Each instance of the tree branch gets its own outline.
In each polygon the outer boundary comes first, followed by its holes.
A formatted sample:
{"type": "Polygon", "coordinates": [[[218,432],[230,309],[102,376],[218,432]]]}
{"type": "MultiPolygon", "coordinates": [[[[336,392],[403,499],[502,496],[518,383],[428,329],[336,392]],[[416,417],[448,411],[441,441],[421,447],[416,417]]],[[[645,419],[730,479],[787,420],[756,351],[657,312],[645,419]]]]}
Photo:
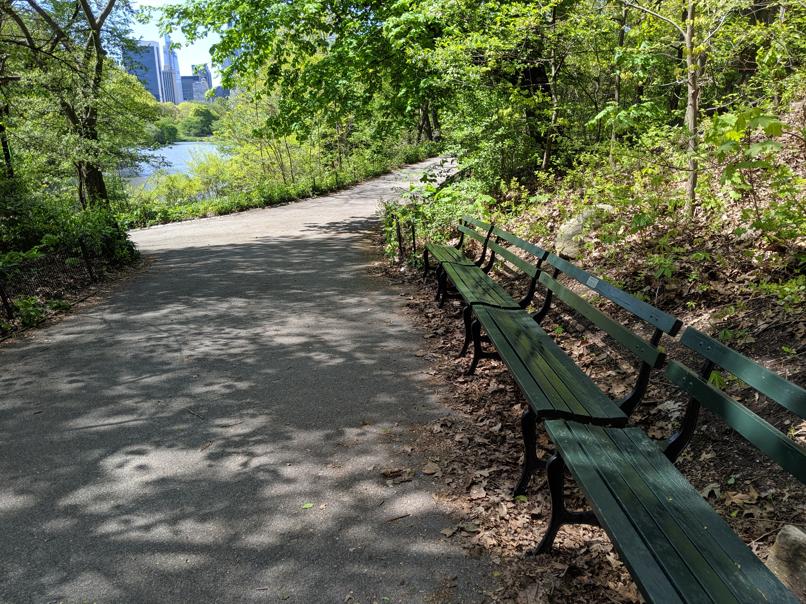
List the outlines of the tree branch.
{"type": "Polygon", "coordinates": [[[27,2],[33,9],[48,25],[64,46],[67,51],[72,50],[72,44],[69,37],[55,20],[34,0],[27,0],[27,2]]]}
{"type": "Polygon", "coordinates": [[[634,8],[655,17],[673,26],[681,35],[685,36],[685,32],[681,26],[677,23],[671,19],[664,16],[652,10],[641,5],[630,2],[624,0],[623,3],[626,6],[634,8]]]}

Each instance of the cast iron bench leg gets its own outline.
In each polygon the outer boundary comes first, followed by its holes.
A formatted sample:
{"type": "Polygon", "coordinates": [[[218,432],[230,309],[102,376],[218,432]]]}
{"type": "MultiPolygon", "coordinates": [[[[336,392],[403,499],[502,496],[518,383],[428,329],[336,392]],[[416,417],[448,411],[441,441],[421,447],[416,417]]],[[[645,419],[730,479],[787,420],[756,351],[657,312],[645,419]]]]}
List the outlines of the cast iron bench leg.
{"type": "Polygon", "coordinates": [[[462,313],[465,331],[465,339],[461,351],[458,356],[460,357],[464,357],[472,340],[472,306],[468,304],[463,307],[462,313]]]}
{"type": "Polygon", "coordinates": [[[466,375],[473,375],[480,359],[485,358],[499,359],[500,357],[496,351],[484,351],[482,347],[481,324],[477,319],[471,322],[471,330],[474,348],[473,357],[470,366],[466,372],[466,375]]]}
{"type": "Polygon", "coordinates": [[[595,526],[599,525],[598,518],[591,512],[571,512],[566,509],[564,503],[564,495],[565,465],[560,455],[556,454],[547,462],[547,476],[551,498],[551,515],[547,529],[540,543],[530,554],[542,554],[550,551],[559,529],[564,524],[587,524],[595,526]]]}
{"type": "Polygon", "coordinates": [[[537,446],[536,429],[537,419],[533,409],[527,403],[527,408],[522,415],[521,422],[524,450],[524,457],[521,476],[513,492],[513,497],[515,497],[526,494],[528,486],[536,470],[546,467],[547,463],[537,457],[537,446]]]}
{"type": "Polygon", "coordinates": [[[447,288],[447,274],[443,271],[438,274],[438,283],[436,295],[435,299],[438,301],[438,306],[441,308],[444,304],[445,295],[447,288]]]}

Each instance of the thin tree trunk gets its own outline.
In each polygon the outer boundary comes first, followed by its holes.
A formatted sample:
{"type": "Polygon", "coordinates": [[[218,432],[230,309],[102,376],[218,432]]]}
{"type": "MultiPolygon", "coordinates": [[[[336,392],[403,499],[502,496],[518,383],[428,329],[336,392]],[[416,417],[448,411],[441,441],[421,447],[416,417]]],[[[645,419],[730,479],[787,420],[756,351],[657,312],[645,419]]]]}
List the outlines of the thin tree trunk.
{"type": "MultiPolygon", "coordinates": [[[[554,139],[556,135],[555,131],[558,114],[558,101],[556,93],[555,80],[557,73],[556,48],[556,39],[552,36],[552,45],[550,63],[550,74],[548,83],[552,104],[552,112],[545,142],[541,170],[546,171],[550,165],[551,155],[553,151],[554,139]]],[[[553,32],[556,28],[557,10],[555,6],[552,10],[551,26],[553,32]]]]}
{"type": "Polygon", "coordinates": [[[286,152],[288,158],[291,183],[294,184],[295,182],[295,174],[293,164],[293,160],[288,143],[287,138],[284,138],[283,140],[286,152]]]}
{"type": "Polygon", "coordinates": [[[434,141],[433,129],[432,124],[429,117],[429,105],[427,100],[421,108],[421,116],[425,135],[428,141],[434,141]]]}
{"type": "Polygon", "coordinates": [[[436,108],[432,105],[430,105],[430,110],[431,122],[433,129],[433,140],[439,143],[442,139],[441,130],[441,125],[438,117],[438,113],[436,108]]]}
{"type": "Polygon", "coordinates": [[[0,106],[0,146],[2,147],[2,151],[5,169],[6,177],[12,179],[15,175],[13,166],[13,162],[7,133],[6,121],[10,113],[9,106],[4,104],[5,105],[0,106]]]}
{"type": "Polygon", "coordinates": [[[687,132],[688,176],[686,192],[686,209],[689,217],[693,216],[696,208],[696,189],[698,178],[698,162],[697,157],[698,141],[699,87],[699,75],[701,63],[695,53],[695,32],[694,21],[696,14],[696,5],[695,0],[688,0],[685,35],[687,78],[687,102],[685,120],[685,124],[687,132]]]}
{"type": "MultiPolygon", "coordinates": [[[[610,142],[609,159],[611,169],[615,169],[614,151],[616,140],[616,116],[620,110],[621,102],[621,75],[620,70],[617,65],[615,70],[614,93],[614,100],[616,111],[612,121],[610,142]]],[[[618,22],[619,26],[618,43],[618,48],[623,48],[625,39],[625,31],[627,19],[627,7],[625,6],[622,10],[621,16],[618,22]]]]}

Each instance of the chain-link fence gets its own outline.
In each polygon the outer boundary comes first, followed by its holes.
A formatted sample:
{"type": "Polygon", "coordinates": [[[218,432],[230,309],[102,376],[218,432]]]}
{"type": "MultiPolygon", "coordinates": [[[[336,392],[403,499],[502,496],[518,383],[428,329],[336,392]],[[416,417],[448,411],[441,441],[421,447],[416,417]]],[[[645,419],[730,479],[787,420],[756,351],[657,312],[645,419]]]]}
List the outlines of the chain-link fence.
{"type": "Polygon", "coordinates": [[[12,321],[23,312],[23,307],[32,303],[42,303],[49,300],[61,300],[74,297],[97,280],[97,276],[101,263],[84,250],[80,250],[78,255],[65,249],[57,249],[46,252],[35,258],[23,260],[16,264],[0,268],[0,299],[1,311],[7,321],[12,321]]]}

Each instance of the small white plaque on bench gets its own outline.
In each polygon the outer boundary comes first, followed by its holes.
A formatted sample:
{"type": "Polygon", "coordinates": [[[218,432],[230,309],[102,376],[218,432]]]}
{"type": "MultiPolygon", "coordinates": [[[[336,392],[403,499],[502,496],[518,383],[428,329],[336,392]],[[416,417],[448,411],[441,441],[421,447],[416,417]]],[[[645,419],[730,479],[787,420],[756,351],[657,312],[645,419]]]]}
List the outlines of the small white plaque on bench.
{"type": "Polygon", "coordinates": [[[592,276],[590,277],[589,277],[586,283],[588,287],[592,288],[592,289],[596,287],[598,285],[599,281],[598,279],[592,276]]]}

